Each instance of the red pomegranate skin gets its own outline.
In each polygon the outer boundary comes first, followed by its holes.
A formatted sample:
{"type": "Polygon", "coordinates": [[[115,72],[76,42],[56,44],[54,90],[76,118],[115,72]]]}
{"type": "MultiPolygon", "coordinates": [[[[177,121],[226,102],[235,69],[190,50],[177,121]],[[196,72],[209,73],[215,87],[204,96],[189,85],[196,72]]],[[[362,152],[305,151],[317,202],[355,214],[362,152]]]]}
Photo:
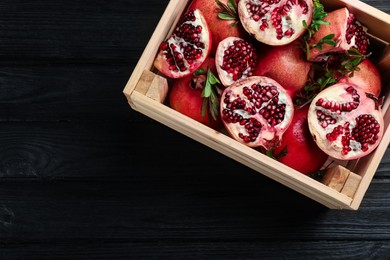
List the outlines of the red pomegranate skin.
{"type": "Polygon", "coordinates": [[[365,59],[358,65],[359,71],[354,71],[353,77],[349,77],[349,74],[348,74],[339,80],[339,83],[350,83],[354,84],[358,86],[363,90],[368,93],[370,93],[379,98],[381,92],[382,86],[382,81],[381,76],[377,68],[371,60],[365,59]]]}
{"type": "MultiPolygon", "coordinates": [[[[223,20],[217,17],[220,9],[215,0],[192,0],[187,10],[195,9],[199,9],[202,13],[206,21],[208,26],[211,33],[212,41],[212,45],[210,55],[214,56],[216,52],[219,42],[226,38],[231,36],[243,38],[249,38],[247,32],[243,28],[241,24],[239,23],[234,26],[231,26],[232,23],[236,22],[240,19],[237,16],[237,21],[231,20],[223,20]]],[[[220,0],[220,2],[226,5],[229,0],[220,0]]],[[[235,1],[238,2],[238,0],[235,1]]]]}
{"type": "MultiPolygon", "coordinates": [[[[201,111],[202,110],[203,98],[201,95],[203,89],[196,89],[190,86],[195,76],[191,75],[178,79],[176,79],[173,81],[169,91],[169,104],[171,108],[199,122],[216,130],[220,129],[223,125],[219,116],[215,121],[207,112],[203,117],[201,111]]],[[[212,57],[208,57],[205,62],[200,67],[207,71],[209,65],[214,75],[217,75],[215,65],[215,59],[212,57]]],[[[200,80],[203,81],[205,80],[205,76],[201,76],[200,80]]]]}
{"type": "Polygon", "coordinates": [[[278,161],[306,175],[309,175],[319,170],[325,163],[329,156],[323,152],[317,145],[312,138],[308,126],[307,116],[309,107],[306,106],[300,109],[295,109],[293,119],[291,124],[284,134],[282,140],[281,145],[277,148],[274,149],[274,155],[278,161]],[[281,156],[282,152],[286,152],[285,156],[281,156]],[[278,158],[279,154],[281,158],[278,158]]]}
{"type": "Polygon", "coordinates": [[[259,55],[257,66],[253,71],[253,75],[264,76],[270,77],[282,85],[292,98],[294,97],[296,93],[304,87],[308,79],[312,63],[306,60],[306,57],[302,49],[301,41],[295,41],[287,45],[281,46],[259,46],[258,57],[259,55]]]}

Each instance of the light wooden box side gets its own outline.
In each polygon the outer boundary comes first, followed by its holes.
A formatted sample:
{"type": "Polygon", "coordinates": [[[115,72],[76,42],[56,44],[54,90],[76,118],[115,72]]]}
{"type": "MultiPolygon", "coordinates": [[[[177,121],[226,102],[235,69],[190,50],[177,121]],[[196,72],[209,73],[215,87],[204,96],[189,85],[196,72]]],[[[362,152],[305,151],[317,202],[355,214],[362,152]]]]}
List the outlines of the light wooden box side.
{"type": "MultiPolygon", "coordinates": [[[[146,96],[145,81],[141,89],[136,87],[144,71],[153,71],[153,61],[160,44],[171,31],[189,1],[171,0],[167,7],[141,57],[123,91],[127,98],[129,103],[132,108],[169,127],[257,171],[332,209],[346,209],[357,210],[381,160],[390,142],[390,130],[388,126],[390,119],[389,105],[390,101],[388,93],[384,104],[385,112],[385,134],[378,148],[371,154],[362,159],[348,163],[348,168],[362,177],[353,199],[317,181],[294,170],[268,157],[253,149],[241,144],[225,134],[216,131],[175,111],[167,106],[146,96]]],[[[356,0],[342,1],[328,1],[324,0],[320,2],[335,8],[346,5],[354,11],[359,19],[371,28],[376,28],[377,24],[382,28],[388,28],[373,36],[380,38],[385,42],[390,40],[390,16],[368,5],[356,0]]],[[[373,30],[369,30],[371,34],[377,32],[373,30]]],[[[384,88],[390,89],[389,85],[384,88]]]]}

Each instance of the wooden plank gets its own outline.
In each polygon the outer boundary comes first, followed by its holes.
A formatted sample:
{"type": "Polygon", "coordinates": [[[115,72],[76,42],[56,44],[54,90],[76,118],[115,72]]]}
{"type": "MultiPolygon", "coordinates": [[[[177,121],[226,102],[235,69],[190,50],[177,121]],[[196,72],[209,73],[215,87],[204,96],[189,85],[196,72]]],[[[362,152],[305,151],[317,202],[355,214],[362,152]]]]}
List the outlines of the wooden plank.
{"type": "Polygon", "coordinates": [[[48,65],[39,65],[39,70],[36,65],[25,66],[21,65],[7,66],[0,66],[0,118],[0,122],[15,121],[65,121],[80,120],[84,121],[117,120],[135,120],[150,121],[147,117],[131,110],[122,92],[124,85],[130,75],[129,67],[125,64],[114,66],[110,64],[103,65],[85,64],[62,64],[48,65]]]}
{"type": "Polygon", "coordinates": [[[74,246],[74,241],[65,239],[47,242],[48,241],[33,241],[30,243],[23,244],[23,249],[18,247],[19,243],[3,245],[0,255],[3,259],[28,259],[32,258],[47,259],[59,258],[74,259],[135,259],[162,259],[240,259],[244,258],[249,259],[302,259],[303,253],[307,259],[323,258],[321,256],[332,256],[332,259],[344,259],[346,255],[354,259],[371,259],[373,255],[379,259],[386,259],[390,252],[389,244],[385,241],[372,241],[368,240],[360,241],[278,241],[271,240],[267,241],[258,241],[258,240],[246,242],[232,241],[215,241],[213,240],[205,242],[187,241],[170,241],[166,240],[146,242],[144,241],[136,242],[120,240],[114,242],[103,239],[94,239],[77,239],[77,246],[74,246]],[[46,247],[40,246],[45,243],[46,247]],[[274,252],[278,252],[276,257],[274,252]]]}
{"type": "Polygon", "coordinates": [[[390,209],[390,189],[388,183],[375,183],[358,212],[329,210],[309,199],[273,181],[248,171],[221,173],[204,172],[197,175],[188,174],[184,169],[152,174],[128,171],[128,178],[98,180],[86,177],[84,181],[59,180],[30,182],[22,181],[1,181],[0,186],[0,246],[17,243],[27,245],[36,241],[46,248],[47,243],[66,240],[73,240],[73,246],[80,239],[96,241],[100,239],[114,244],[120,241],[133,242],[182,241],[206,242],[215,241],[277,241],[296,242],[315,241],[319,242],[330,241],[390,241],[390,224],[386,217],[390,209]]]}
{"type": "Polygon", "coordinates": [[[0,53],[0,64],[35,64],[60,63],[101,64],[127,64],[130,71],[138,60],[162,14],[169,1],[139,0],[126,1],[120,0],[115,2],[104,0],[98,2],[89,0],[81,1],[82,0],[73,1],[71,5],[66,1],[36,1],[29,3],[22,0],[5,0],[0,2],[0,13],[2,29],[0,31],[1,44],[0,53]]]}

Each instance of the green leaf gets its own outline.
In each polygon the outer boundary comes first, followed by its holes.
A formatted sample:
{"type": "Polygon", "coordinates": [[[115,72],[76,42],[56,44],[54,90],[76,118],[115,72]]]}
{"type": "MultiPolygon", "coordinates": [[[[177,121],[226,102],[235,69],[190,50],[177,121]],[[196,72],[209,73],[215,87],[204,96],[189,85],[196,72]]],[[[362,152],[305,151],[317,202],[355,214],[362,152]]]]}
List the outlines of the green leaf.
{"type": "Polygon", "coordinates": [[[214,75],[211,71],[209,67],[208,67],[206,80],[205,85],[201,94],[202,98],[203,96],[202,108],[201,112],[203,117],[208,112],[211,117],[215,120],[217,120],[219,115],[219,93],[217,89],[217,84],[221,84],[220,81],[217,76],[214,75]]]}
{"type": "Polygon", "coordinates": [[[352,49],[348,50],[348,54],[353,55],[361,56],[363,55],[359,52],[360,51],[355,48],[350,48],[352,49]]]}
{"type": "Polygon", "coordinates": [[[203,99],[201,110],[201,115],[204,117],[206,114],[208,105],[208,101],[207,99],[203,99]]]}
{"type": "Polygon", "coordinates": [[[220,12],[222,13],[218,13],[218,17],[223,20],[235,20],[236,18],[237,17],[230,15],[232,14],[224,13],[220,12]]]}
{"type": "Polygon", "coordinates": [[[211,86],[208,80],[207,80],[204,88],[202,92],[201,96],[206,98],[210,97],[211,93],[212,89],[211,91],[211,86]]]}
{"type": "Polygon", "coordinates": [[[238,21],[230,23],[231,28],[232,27],[236,26],[239,22],[240,21],[238,21]]]}
{"type": "Polygon", "coordinates": [[[308,27],[306,20],[303,20],[302,23],[304,28],[307,29],[308,27]]]}
{"type": "Polygon", "coordinates": [[[361,57],[357,57],[359,58],[356,58],[351,61],[351,65],[354,66],[358,66],[361,62],[362,61],[361,57]]]}
{"type": "Polygon", "coordinates": [[[214,85],[218,83],[219,84],[221,83],[217,77],[209,70],[207,75],[208,79],[208,82],[212,85],[214,85]]]}
{"type": "Polygon", "coordinates": [[[316,87],[312,85],[305,85],[304,90],[307,91],[313,91],[316,87]]]}
{"type": "Polygon", "coordinates": [[[219,113],[219,102],[216,96],[214,95],[216,94],[212,94],[210,98],[209,106],[211,109],[211,111],[210,111],[214,119],[216,120],[219,113]]]}
{"type": "Polygon", "coordinates": [[[273,159],[277,159],[274,157],[274,153],[273,149],[269,149],[271,150],[267,150],[266,153],[267,156],[273,159]]]}
{"type": "Polygon", "coordinates": [[[336,46],[336,42],[332,40],[326,39],[322,41],[324,42],[323,43],[333,46],[336,46]]]}
{"type": "Polygon", "coordinates": [[[330,25],[330,23],[322,20],[318,20],[317,19],[316,24],[321,25],[330,25]]]}
{"type": "Polygon", "coordinates": [[[325,79],[321,77],[322,78],[318,78],[317,82],[321,85],[324,83],[325,79]]]}
{"type": "Polygon", "coordinates": [[[310,46],[308,42],[305,42],[306,46],[306,52],[307,60],[310,56],[310,46]]]}
{"type": "Polygon", "coordinates": [[[218,0],[215,1],[219,7],[223,10],[225,9],[225,5],[223,3],[218,0]]]}
{"type": "Polygon", "coordinates": [[[237,13],[237,6],[235,0],[228,0],[227,4],[230,9],[233,13],[237,13]]]}
{"type": "Polygon", "coordinates": [[[335,35],[336,34],[328,34],[330,35],[326,35],[326,36],[322,38],[322,40],[326,40],[333,39],[335,35]]]}
{"type": "Polygon", "coordinates": [[[200,68],[196,70],[193,74],[194,76],[205,75],[206,74],[206,70],[202,69],[204,68],[200,68]]]}

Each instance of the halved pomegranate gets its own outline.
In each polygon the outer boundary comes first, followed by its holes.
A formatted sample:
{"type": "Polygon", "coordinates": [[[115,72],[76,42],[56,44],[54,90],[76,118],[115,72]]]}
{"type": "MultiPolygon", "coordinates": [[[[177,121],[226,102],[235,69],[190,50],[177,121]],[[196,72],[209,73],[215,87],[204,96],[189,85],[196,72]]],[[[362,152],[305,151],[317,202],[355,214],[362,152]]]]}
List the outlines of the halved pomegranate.
{"type": "Polygon", "coordinates": [[[327,60],[329,53],[342,52],[347,51],[353,48],[357,49],[362,54],[368,54],[369,39],[364,28],[356,18],[354,14],[350,13],[348,9],[344,7],[328,13],[328,14],[323,20],[331,25],[322,24],[317,32],[315,32],[309,42],[310,46],[310,54],[307,60],[319,62],[327,60]],[[335,46],[328,44],[320,44],[320,48],[312,46],[318,46],[322,39],[327,36],[332,34],[335,36],[331,39],[336,43],[335,46]]]}
{"type": "Polygon", "coordinates": [[[261,146],[268,150],[279,145],[283,134],[290,124],[294,113],[293,103],[290,97],[280,84],[274,80],[267,77],[257,76],[252,76],[234,83],[223,91],[221,98],[221,118],[226,128],[233,138],[246,145],[252,147],[257,147],[261,146]]]}
{"type": "Polygon", "coordinates": [[[189,75],[199,68],[209,54],[211,45],[211,35],[206,22],[202,14],[199,10],[195,9],[196,10],[190,10],[182,16],[171,36],[166,40],[160,44],[160,50],[154,62],[155,68],[165,75],[171,78],[180,78],[189,75]]]}
{"type": "Polygon", "coordinates": [[[282,45],[290,43],[301,36],[306,31],[303,22],[304,20],[308,26],[311,23],[313,11],[313,4],[312,0],[240,0],[238,4],[238,11],[241,23],[245,29],[259,41],[271,45],[282,45]]]}
{"type": "Polygon", "coordinates": [[[314,98],[310,106],[308,116],[309,128],[317,145],[326,153],[334,158],[342,160],[350,160],[360,158],[372,152],[378,145],[382,137],[384,129],[383,117],[377,100],[373,95],[367,94],[354,84],[344,83],[338,83],[323,90],[314,98]]]}
{"type": "Polygon", "coordinates": [[[256,50],[252,44],[245,40],[237,37],[228,37],[220,42],[217,49],[216,56],[216,66],[220,80],[224,86],[228,86],[239,80],[252,76],[254,67],[255,67],[257,58],[256,50]]]}

